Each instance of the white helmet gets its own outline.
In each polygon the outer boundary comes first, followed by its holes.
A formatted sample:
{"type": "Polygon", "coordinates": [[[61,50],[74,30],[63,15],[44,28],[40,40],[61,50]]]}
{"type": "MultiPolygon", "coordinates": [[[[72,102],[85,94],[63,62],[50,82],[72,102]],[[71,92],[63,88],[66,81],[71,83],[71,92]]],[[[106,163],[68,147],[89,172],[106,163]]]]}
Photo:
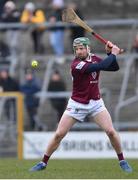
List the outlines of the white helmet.
{"type": "Polygon", "coordinates": [[[12,1],[7,1],[4,6],[6,8],[8,8],[12,10],[16,9],[16,6],[14,2],[12,1]]]}
{"type": "Polygon", "coordinates": [[[34,3],[30,2],[28,2],[27,4],[26,2],[25,8],[26,10],[34,12],[33,11],[35,10],[35,6],[34,3]]]}

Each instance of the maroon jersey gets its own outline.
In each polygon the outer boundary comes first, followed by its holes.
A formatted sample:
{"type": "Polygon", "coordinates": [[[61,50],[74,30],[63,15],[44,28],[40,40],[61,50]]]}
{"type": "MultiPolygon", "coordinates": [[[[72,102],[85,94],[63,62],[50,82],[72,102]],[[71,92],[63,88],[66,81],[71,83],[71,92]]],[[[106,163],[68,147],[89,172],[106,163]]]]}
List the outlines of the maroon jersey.
{"type": "Polygon", "coordinates": [[[76,101],[84,104],[88,104],[90,99],[96,100],[100,99],[100,95],[98,83],[99,83],[99,76],[100,72],[99,71],[90,73],[86,73],[85,70],[90,63],[97,63],[101,61],[102,59],[94,55],[91,55],[91,58],[88,60],[82,61],[79,59],[78,58],[74,59],[71,65],[71,72],[73,79],[73,89],[71,98],[76,101]]]}

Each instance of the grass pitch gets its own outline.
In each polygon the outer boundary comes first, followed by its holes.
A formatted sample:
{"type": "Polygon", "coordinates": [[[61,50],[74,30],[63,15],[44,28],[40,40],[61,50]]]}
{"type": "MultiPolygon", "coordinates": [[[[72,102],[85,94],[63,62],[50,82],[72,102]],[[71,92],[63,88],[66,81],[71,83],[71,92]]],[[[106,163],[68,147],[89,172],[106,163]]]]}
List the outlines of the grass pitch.
{"type": "Polygon", "coordinates": [[[46,170],[41,171],[37,172],[29,172],[28,170],[39,161],[35,160],[24,160],[20,161],[16,159],[0,159],[0,179],[137,179],[138,177],[138,159],[134,160],[129,160],[129,162],[132,166],[133,168],[133,172],[131,173],[126,173],[121,170],[118,164],[118,161],[114,159],[102,159],[94,160],[96,159],[86,160],[50,160],[46,170]]]}

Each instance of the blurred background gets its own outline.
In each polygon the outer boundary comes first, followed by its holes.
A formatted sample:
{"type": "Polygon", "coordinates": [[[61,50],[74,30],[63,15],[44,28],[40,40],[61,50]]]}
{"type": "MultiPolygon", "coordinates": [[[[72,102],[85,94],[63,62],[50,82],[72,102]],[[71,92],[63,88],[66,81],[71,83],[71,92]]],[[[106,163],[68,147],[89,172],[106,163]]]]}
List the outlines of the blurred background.
{"type": "MultiPolygon", "coordinates": [[[[85,36],[91,39],[92,52],[103,58],[106,56],[104,45],[81,28],[72,24],[66,24],[61,22],[61,14],[63,9],[67,7],[72,7],[78,15],[92,27],[96,32],[125,50],[124,53],[118,56],[120,67],[120,71],[114,73],[102,72],[100,87],[103,98],[108,109],[112,116],[114,125],[119,131],[131,131],[133,132],[138,130],[138,58],[138,14],[137,12],[138,0],[115,0],[87,0],[83,1],[75,0],[35,0],[31,1],[21,0],[10,1],[2,0],[0,2],[0,156],[16,156],[17,152],[17,140],[20,132],[41,132],[54,131],[60,118],[66,107],[67,101],[71,94],[72,86],[72,82],[70,72],[70,65],[73,58],[73,54],[72,45],[73,39],[81,36],[85,36]],[[32,68],[31,65],[32,60],[37,60],[39,64],[37,68],[32,68]],[[23,127],[21,122],[23,118],[23,127]]],[[[78,123],[73,127],[71,131],[100,131],[99,127],[94,124],[89,122],[89,116],[83,124],[78,123]]]]}

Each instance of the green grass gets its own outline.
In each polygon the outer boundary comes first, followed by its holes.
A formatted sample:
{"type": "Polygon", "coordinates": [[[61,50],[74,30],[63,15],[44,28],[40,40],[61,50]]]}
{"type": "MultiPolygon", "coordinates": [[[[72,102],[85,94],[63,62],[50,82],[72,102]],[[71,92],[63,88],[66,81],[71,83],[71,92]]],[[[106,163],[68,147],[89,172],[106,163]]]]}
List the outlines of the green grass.
{"type": "Polygon", "coordinates": [[[6,159],[2,158],[4,159],[0,159],[0,179],[137,179],[138,177],[138,159],[136,160],[129,160],[129,161],[133,168],[133,173],[126,173],[121,170],[118,164],[118,161],[114,159],[106,159],[92,160],[94,159],[88,160],[50,160],[46,170],[41,171],[37,172],[30,172],[27,170],[39,161],[35,160],[24,160],[20,161],[16,159],[6,159]]]}

